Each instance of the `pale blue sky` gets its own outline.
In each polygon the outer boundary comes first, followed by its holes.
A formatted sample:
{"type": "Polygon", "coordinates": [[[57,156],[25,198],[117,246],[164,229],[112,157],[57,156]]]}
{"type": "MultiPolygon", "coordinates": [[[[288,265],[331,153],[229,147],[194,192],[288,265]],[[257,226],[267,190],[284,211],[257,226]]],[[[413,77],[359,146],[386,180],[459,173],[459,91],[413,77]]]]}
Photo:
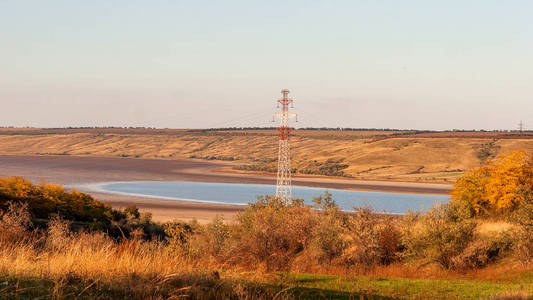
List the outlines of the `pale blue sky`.
{"type": "Polygon", "coordinates": [[[533,128],[533,1],[421,1],[167,1],[72,1],[50,1],[0,0],[0,126],[148,126],[178,128],[241,126],[269,126],[281,88],[290,88],[301,126],[325,126],[436,129],[516,129],[518,121],[523,120],[528,128],[533,128]]]}

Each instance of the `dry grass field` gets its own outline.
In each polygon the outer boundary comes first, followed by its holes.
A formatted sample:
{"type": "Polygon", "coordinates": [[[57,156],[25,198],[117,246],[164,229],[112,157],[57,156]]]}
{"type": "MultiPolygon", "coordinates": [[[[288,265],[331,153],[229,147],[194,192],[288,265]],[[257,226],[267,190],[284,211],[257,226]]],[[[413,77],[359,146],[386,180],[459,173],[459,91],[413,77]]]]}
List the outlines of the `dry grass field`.
{"type": "Polygon", "coordinates": [[[141,213],[133,206],[117,212],[89,197],[52,185],[37,185],[16,177],[0,179],[0,299],[412,299],[531,299],[533,292],[533,234],[530,217],[512,223],[490,218],[459,219],[452,207],[439,207],[425,215],[392,216],[373,213],[366,208],[350,214],[339,211],[330,195],[326,193],[315,200],[315,206],[306,206],[299,202],[285,202],[273,197],[265,197],[241,212],[234,222],[226,223],[219,217],[204,225],[193,222],[153,222],[148,213],[141,213]],[[65,198],[77,199],[77,203],[64,207],[65,198]],[[88,221],[87,216],[100,217],[99,221],[88,221]],[[98,214],[89,207],[102,207],[98,214]]]}
{"type": "MultiPolygon", "coordinates": [[[[296,130],[291,141],[293,157],[293,166],[299,174],[341,176],[362,179],[452,183],[464,171],[499,153],[517,149],[533,150],[533,133],[485,132],[430,132],[369,130],[365,131],[296,130]]],[[[0,154],[62,155],[173,159],[199,159],[231,161],[237,168],[252,171],[274,171],[277,154],[277,132],[273,130],[188,130],[125,128],[93,129],[32,129],[2,128],[0,132],[0,154]]]]}

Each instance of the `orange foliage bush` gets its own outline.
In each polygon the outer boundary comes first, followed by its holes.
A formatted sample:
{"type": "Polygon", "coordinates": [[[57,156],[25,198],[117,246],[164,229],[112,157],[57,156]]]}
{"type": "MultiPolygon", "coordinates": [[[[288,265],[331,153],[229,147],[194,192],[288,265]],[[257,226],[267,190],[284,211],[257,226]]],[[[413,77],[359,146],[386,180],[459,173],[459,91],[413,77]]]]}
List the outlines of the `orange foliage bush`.
{"type": "Polygon", "coordinates": [[[513,211],[533,199],[533,162],[532,157],[522,150],[518,150],[512,152],[507,155],[500,156],[490,162],[486,165],[473,169],[457,180],[452,192],[452,198],[456,204],[466,209],[471,216],[496,215],[513,211]]]}
{"type": "Polygon", "coordinates": [[[16,203],[26,204],[30,213],[33,217],[45,219],[51,218],[53,214],[58,214],[67,219],[81,221],[109,223],[114,214],[111,207],[93,199],[90,195],[73,190],[69,192],[60,186],[49,184],[34,185],[31,181],[18,177],[12,177],[10,178],[0,178],[0,209],[6,209],[9,202],[16,203]]]}
{"type": "Polygon", "coordinates": [[[497,210],[508,210],[516,208],[525,202],[524,193],[529,192],[533,189],[533,163],[530,156],[524,151],[520,150],[510,153],[509,155],[500,157],[491,162],[489,169],[490,175],[487,181],[486,192],[486,196],[492,207],[497,210]]]}

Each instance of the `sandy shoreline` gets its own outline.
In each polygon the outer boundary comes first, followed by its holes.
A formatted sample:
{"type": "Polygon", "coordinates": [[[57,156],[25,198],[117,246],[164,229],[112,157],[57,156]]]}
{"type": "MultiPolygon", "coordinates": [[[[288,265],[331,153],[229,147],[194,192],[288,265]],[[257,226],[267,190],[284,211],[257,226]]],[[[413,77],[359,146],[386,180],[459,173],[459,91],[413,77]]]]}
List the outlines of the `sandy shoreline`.
{"type": "MultiPolygon", "coordinates": [[[[44,181],[55,184],[66,185],[74,185],[114,181],[184,181],[234,183],[275,184],[275,177],[264,174],[249,174],[220,172],[220,168],[229,167],[224,163],[184,160],[140,159],[107,157],[43,156],[15,155],[0,155],[0,177],[13,176],[21,176],[36,182],[44,181]]],[[[202,223],[208,222],[218,215],[227,220],[233,219],[236,213],[246,206],[189,202],[183,201],[162,200],[145,197],[127,196],[96,192],[89,192],[94,198],[118,208],[134,204],[142,211],[150,211],[156,221],[166,221],[174,219],[187,220],[195,219],[202,223]]],[[[450,185],[434,184],[353,180],[333,178],[295,177],[292,184],[303,186],[383,192],[441,194],[448,194],[450,185]]]]}
{"type": "Polygon", "coordinates": [[[95,199],[111,205],[115,208],[122,209],[130,205],[136,205],[141,212],[150,212],[155,221],[163,222],[175,220],[179,220],[190,221],[195,220],[202,224],[210,222],[217,216],[221,217],[225,220],[229,221],[233,220],[235,216],[238,212],[243,210],[247,206],[218,204],[210,204],[193,202],[166,200],[161,200],[150,198],[131,196],[126,196],[103,193],[90,193],[95,199]]]}

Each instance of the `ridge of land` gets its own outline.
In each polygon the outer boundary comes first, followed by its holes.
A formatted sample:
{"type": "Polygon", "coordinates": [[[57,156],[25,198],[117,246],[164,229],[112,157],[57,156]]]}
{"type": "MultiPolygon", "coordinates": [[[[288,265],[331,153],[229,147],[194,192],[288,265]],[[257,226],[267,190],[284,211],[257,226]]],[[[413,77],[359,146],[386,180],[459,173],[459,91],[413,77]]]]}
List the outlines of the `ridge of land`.
{"type": "MultiPolygon", "coordinates": [[[[358,180],[425,182],[451,184],[468,169],[493,157],[499,153],[517,149],[533,150],[533,132],[445,131],[441,132],[379,130],[295,130],[291,138],[292,166],[298,176],[325,176],[358,180]]],[[[227,162],[225,170],[237,173],[274,173],[276,168],[278,137],[276,130],[261,129],[255,130],[196,130],[174,129],[112,128],[36,129],[32,128],[0,128],[0,154],[82,156],[137,158],[150,158],[170,160],[193,159],[227,162]]]]}

